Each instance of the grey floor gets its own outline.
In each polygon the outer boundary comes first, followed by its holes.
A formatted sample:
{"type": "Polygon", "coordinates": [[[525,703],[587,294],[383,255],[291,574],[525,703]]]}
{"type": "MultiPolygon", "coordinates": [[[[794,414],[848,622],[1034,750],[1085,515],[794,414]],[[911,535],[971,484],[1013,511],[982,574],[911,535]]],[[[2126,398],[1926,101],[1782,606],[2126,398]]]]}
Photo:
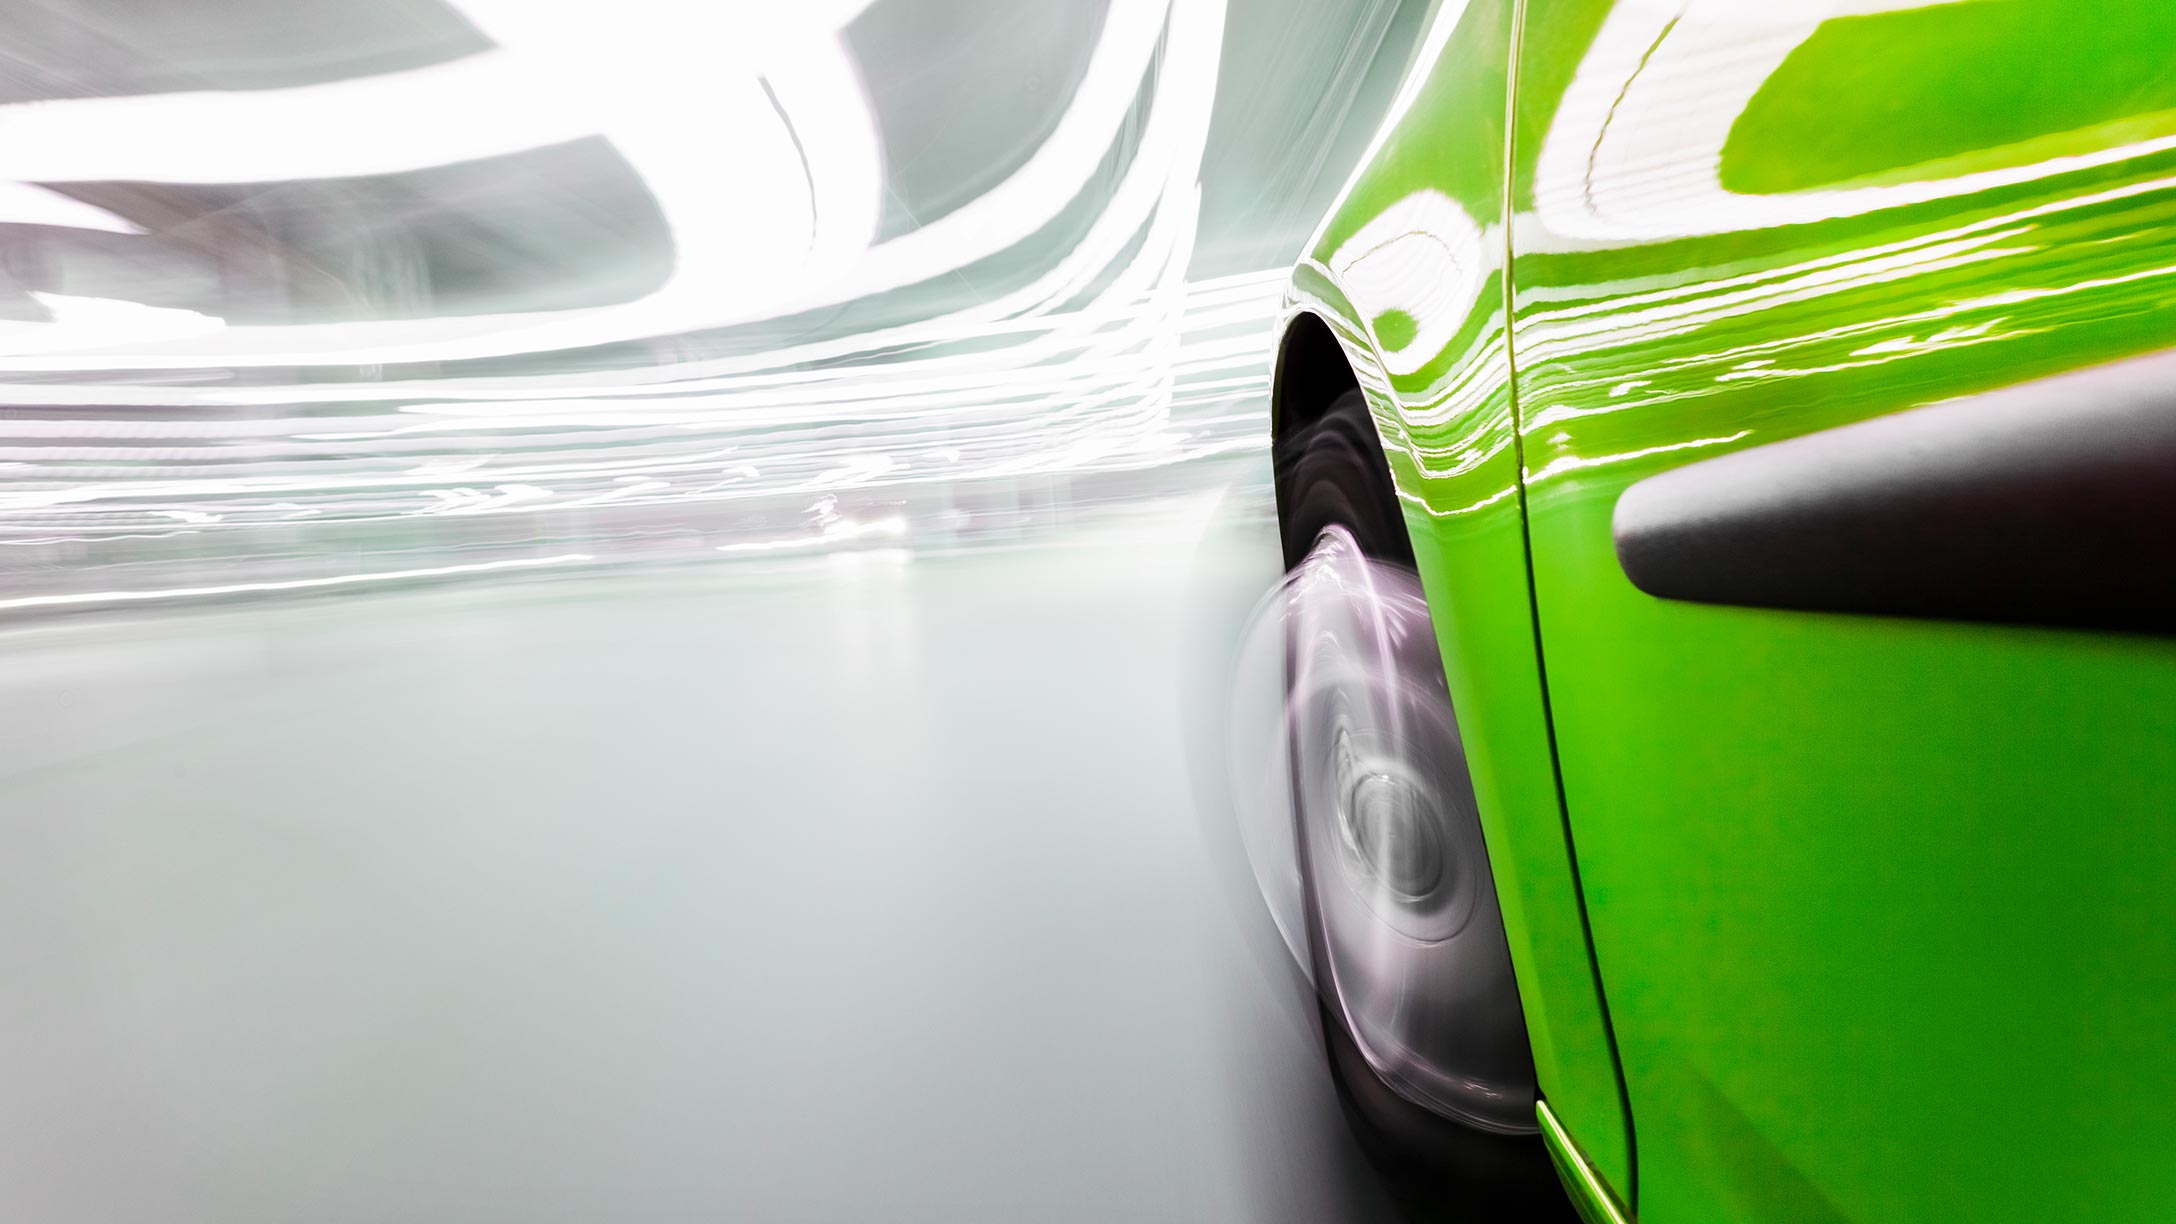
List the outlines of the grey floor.
{"type": "Polygon", "coordinates": [[[1204,498],[1007,547],[938,555],[879,553],[21,623],[0,635],[0,1220],[69,1222],[840,1220],[1328,1221],[1385,1219],[1391,1209],[1348,1139],[1295,981],[1218,810],[1214,721],[1222,655],[1276,570],[1275,543],[1257,501],[1204,498]]]}

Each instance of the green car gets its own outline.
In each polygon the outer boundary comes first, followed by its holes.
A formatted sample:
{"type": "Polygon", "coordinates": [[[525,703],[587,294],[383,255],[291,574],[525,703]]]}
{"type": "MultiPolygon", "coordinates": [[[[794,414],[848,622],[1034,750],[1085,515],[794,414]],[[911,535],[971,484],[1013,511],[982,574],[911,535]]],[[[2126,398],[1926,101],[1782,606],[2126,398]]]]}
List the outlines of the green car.
{"type": "Polygon", "coordinates": [[[1288,584],[1287,726],[1311,965],[1348,1100],[1386,1151],[1472,1173],[1547,1155],[1588,1220],[2097,1221],[2176,1219],[2176,15],[2166,0],[1441,0],[1390,119],[1294,273],[1278,351],[1273,429],[1288,584]]]}

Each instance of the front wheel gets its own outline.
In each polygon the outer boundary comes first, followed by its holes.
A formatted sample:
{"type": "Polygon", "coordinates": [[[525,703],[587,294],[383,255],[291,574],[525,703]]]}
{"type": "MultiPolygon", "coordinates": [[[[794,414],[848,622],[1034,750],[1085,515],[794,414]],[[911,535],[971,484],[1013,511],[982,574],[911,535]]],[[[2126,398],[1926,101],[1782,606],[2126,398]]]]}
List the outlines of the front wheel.
{"type": "Polygon", "coordinates": [[[1288,558],[1286,708],[1291,788],[1311,959],[1323,1012],[1326,1045],[1349,1112],[1377,1162],[1475,1200],[1563,1201],[1536,1130],[1534,1069],[1466,759],[1430,617],[1375,433],[1358,392],[1350,392],[1316,423],[1279,446],[1280,508],[1288,558]]]}

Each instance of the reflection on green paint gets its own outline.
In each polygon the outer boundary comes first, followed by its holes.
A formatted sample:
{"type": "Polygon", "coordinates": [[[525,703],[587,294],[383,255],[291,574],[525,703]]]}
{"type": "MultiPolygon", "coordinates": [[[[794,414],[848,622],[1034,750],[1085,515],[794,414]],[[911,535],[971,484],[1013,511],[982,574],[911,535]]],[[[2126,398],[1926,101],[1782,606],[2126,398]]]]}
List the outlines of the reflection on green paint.
{"type": "Polygon", "coordinates": [[[1417,336],[1418,325],[1413,316],[1403,310],[1392,309],[1377,315],[1373,322],[1373,329],[1379,344],[1386,352],[1398,352],[1408,347],[1417,336]]]}
{"type": "Polygon", "coordinates": [[[2103,148],[2176,132],[2176,74],[2168,68],[2176,39],[2176,3],[2083,5],[2076,0],[1980,0],[1848,17],[1826,21],[1785,60],[1742,112],[1723,150],[1719,179],[1727,190],[1768,195],[1860,181],[1920,181],[2103,148]]]}

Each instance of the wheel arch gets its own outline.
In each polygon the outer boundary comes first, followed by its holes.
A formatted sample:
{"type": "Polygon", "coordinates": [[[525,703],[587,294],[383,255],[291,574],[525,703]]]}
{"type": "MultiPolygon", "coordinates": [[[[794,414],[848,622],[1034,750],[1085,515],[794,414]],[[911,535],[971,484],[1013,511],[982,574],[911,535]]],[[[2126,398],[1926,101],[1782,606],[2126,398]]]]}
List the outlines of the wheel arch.
{"type": "Polygon", "coordinates": [[[1356,308],[1325,266],[1314,259],[1305,259],[1294,270],[1286,295],[1286,304],[1277,331],[1270,404],[1273,439],[1310,423],[1339,395],[1356,387],[1364,393],[1386,451],[1398,443],[1394,398],[1385,366],[1356,308]]]}
{"type": "Polygon", "coordinates": [[[1271,452],[1279,530],[1287,570],[1297,567],[1316,542],[1308,537],[1310,515],[1297,499],[1320,499],[1320,466],[1336,452],[1345,453],[1344,477],[1334,482],[1347,490],[1338,500],[1365,553],[1411,568],[1416,528],[1386,447],[1385,419],[1394,418],[1386,388],[1378,381],[1379,394],[1371,395],[1352,354],[1338,336],[1334,316],[1304,308],[1291,313],[1279,345],[1273,401],[1271,452]],[[1344,405],[1344,422],[1333,425],[1327,420],[1344,405]],[[1355,421],[1349,407],[1357,400],[1362,419],[1355,421]],[[1365,433],[1364,442],[1353,436],[1356,429],[1365,433]]]}
{"type": "MultiPolygon", "coordinates": [[[[1315,424],[1335,401],[1354,389],[1363,393],[1384,461],[1376,472],[1384,491],[1398,503],[1409,536],[1418,539],[1426,524],[1414,522],[1419,496],[1406,488],[1393,457],[1405,444],[1392,387],[1372,341],[1347,298],[1323,266],[1309,259],[1296,269],[1277,335],[1270,404],[1272,450],[1280,452],[1289,438],[1315,424]]],[[[1284,509],[1286,472],[1276,471],[1280,512],[1284,509]]]]}
{"type": "Polygon", "coordinates": [[[1279,338],[1272,382],[1271,419],[1273,439],[1280,439],[1318,419],[1331,403],[1343,393],[1361,386],[1349,359],[1324,317],[1313,309],[1298,308],[1288,313],[1279,338]]]}

